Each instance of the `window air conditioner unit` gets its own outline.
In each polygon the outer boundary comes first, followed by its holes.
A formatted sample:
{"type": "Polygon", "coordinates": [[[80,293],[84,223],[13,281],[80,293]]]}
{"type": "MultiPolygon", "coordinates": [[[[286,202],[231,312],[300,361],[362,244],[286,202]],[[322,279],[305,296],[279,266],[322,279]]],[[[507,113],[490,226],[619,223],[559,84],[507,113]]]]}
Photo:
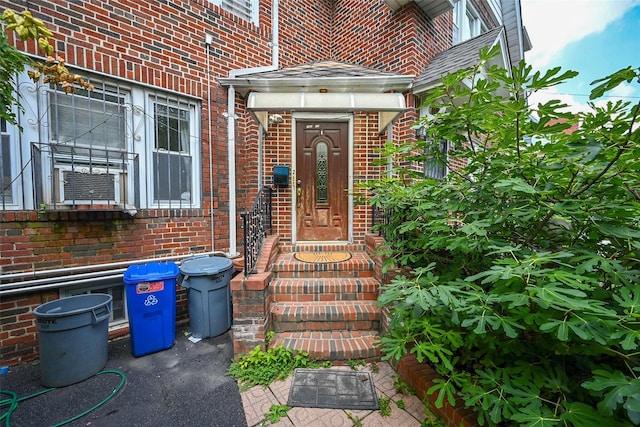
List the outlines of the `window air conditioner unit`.
{"type": "Polygon", "coordinates": [[[118,204],[123,202],[121,190],[121,179],[122,171],[100,167],[95,167],[87,165],[66,165],[56,167],[56,177],[54,185],[57,185],[58,192],[57,196],[59,203],[80,205],[89,204],[118,204]]]}

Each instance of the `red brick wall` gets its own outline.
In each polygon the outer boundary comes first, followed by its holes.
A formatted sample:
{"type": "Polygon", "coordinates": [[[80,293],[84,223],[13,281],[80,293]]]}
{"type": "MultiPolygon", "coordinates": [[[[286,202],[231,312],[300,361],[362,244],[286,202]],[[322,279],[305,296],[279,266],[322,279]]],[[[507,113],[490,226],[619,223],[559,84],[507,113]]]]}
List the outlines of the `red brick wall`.
{"type": "Polygon", "coordinates": [[[0,264],[3,273],[13,273],[141,259],[163,257],[208,251],[210,238],[209,218],[206,211],[200,209],[190,210],[141,210],[134,219],[121,212],[65,212],[41,214],[34,212],[1,212],[0,233],[2,253],[0,264]]]}
{"type": "MultiPolygon", "coordinates": [[[[381,0],[362,1],[358,0],[322,1],[305,0],[299,1],[285,1],[281,2],[280,67],[313,60],[333,59],[406,75],[419,75],[435,54],[451,46],[452,32],[452,15],[448,13],[434,19],[429,18],[413,3],[395,13],[381,0]]],[[[372,160],[380,155],[375,151],[389,139],[400,141],[415,138],[415,130],[411,129],[418,117],[413,96],[407,93],[406,100],[408,111],[397,119],[393,127],[393,135],[378,135],[378,122],[377,113],[354,113],[354,182],[380,177],[381,169],[372,165],[372,160]]],[[[269,183],[274,165],[291,165],[291,114],[282,114],[283,122],[269,127],[268,132],[264,139],[264,169],[265,181],[269,183]]],[[[290,242],[292,235],[291,212],[292,186],[277,188],[274,193],[274,232],[278,233],[282,242],[290,242]]],[[[362,203],[354,205],[354,237],[357,243],[364,244],[364,234],[369,230],[371,218],[370,208],[362,203]]],[[[243,132],[247,135],[243,152],[247,157],[238,161],[251,164],[257,155],[257,136],[253,137],[251,132],[243,132]]],[[[239,182],[258,189],[257,176],[239,177],[239,182]]],[[[245,127],[255,126],[255,120],[251,117],[243,121],[245,127]]],[[[250,206],[254,198],[245,199],[238,202],[250,206]]]]}
{"type": "Polygon", "coordinates": [[[3,365],[10,365],[22,361],[30,360],[37,357],[38,341],[37,331],[33,311],[39,305],[58,298],[57,291],[3,297],[0,303],[0,357],[3,365]]]}
{"type": "MultiPolygon", "coordinates": [[[[10,273],[186,254],[212,250],[211,233],[215,241],[215,250],[229,250],[228,190],[229,186],[226,125],[227,89],[219,86],[215,78],[228,75],[230,69],[270,64],[271,1],[261,1],[260,27],[240,19],[205,0],[162,3],[147,1],[116,0],[107,3],[47,2],[28,3],[2,0],[1,7],[21,11],[27,8],[54,32],[56,50],[64,56],[68,65],[107,74],[202,99],[202,209],[162,210],[140,210],[134,218],[118,212],[70,212],[39,214],[35,211],[0,211],[0,273],[10,273]],[[204,34],[214,35],[207,59],[204,34]],[[214,226],[212,231],[211,224],[212,209],[214,226]]],[[[37,357],[37,338],[32,310],[39,304],[59,297],[59,291],[2,297],[0,343],[3,364],[10,364],[37,357]]],[[[179,292],[178,322],[187,321],[183,293],[179,292]]],[[[38,55],[34,43],[14,42],[19,49],[38,55]]]]}
{"type": "MultiPolygon", "coordinates": [[[[218,85],[215,78],[228,76],[229,70],[271,64],[271,0],[260,1],[260,25],[256,26],[236,17],[205,0],[168,2],[116,0],[100,4],[65,1],[27,3],[2,0],[1,7],[20,11],[27,7],[54,32],[56,50],[66,57],[66,64],[201,98],[203,209],[161,210],[140,210],[134,218],[118,212],[91,212],[39,214],[35,211],[0,211],[0,269],[2,273],[19,272],[185,254],[211,250],[211,217],[216,250],[228,250],[228,227],[229,177],[227,163],[227,89],[218,85]],[[213,35],[213,43],[207,48],[204,43],[205,34],[213,35]]],[[[335,59],[409,75],[417,75],[436,52],[448,46],[451,38],[451,14],[431,20],[411,5],[394,14],[381,0],[281,0],[280,5],[280,66],[322,59],[335,59]]],[[[242,111],[243,101],[238,95],[236,99],[238,117],[236,133],[238,206],[238,243],[243,242],[239,212],[250,207],[260,184],[257,180],[257,123],[251,115],[242,111]]],[[[34,328],[31,309],[58,292],[3,298],[0,338],[4,362],[8,336],[27,336],[34,328]],[[22,319],[14,319],[11,310],[24,310],[19,304],[26,304],[22,319]]],[[[371,177],[381,172],[369,164],[375,148],[381,146],[388,137],[377,135],[377,115],[358,112],[355,116],[355,179],[371,177]]],[[[284,115],[285,121],[271,130],[265,140],[265,177],[271,175],[273,165],[291,163],[291,116],[284,115]]],[[[275,194],[274,225],[285,241],[291,234],[291,192],[278,190],[275,194]]],[[[394,139],[411,138],[415,112],[410,111],[394,127],[394,139]]],[[[361,237],[367,229],[368,207],[356,205],[354,233],[361,237]]],[[[36,55],[34,43],[16,42],[16,47],[36,55]]],[[[24,359],[36,357],[34,338],[21,340],[33,347],[24,359]]],[[[7,352],[20,352],[25,348],[12,347],[7,352]]]]}
{"type": "Polygon", "coordinates": [[[331,47],[335,20],[333,16],[333,4],[343,1],[321,0],[282,0],[279,5],[280,17],[279,23],[280,27],[280,49],[279,66],[284,67],[312,61],[333,58],[331,47]]]}
{"type": "Polygon", "coordinates": [[[333,58],[377,69],[382,69],[401,74],[418,76],[437,52],[451,46],[452,32],[452,18],[450,12],[433,19],[426,16],[414,2],[394,13],[382,0],[364,2],[356,0],[336,2],[333,31],[332,50],[333,58]]]}

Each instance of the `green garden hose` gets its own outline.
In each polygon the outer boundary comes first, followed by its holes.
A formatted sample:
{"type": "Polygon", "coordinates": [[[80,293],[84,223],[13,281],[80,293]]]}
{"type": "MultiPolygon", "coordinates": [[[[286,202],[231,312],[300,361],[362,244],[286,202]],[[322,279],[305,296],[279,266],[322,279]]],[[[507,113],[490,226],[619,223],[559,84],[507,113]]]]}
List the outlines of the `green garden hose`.
{"type": "MultiPolygon", "coordinates": [[[[0,421],[4,419],[5,421],[4,426],[10,427],[12,414],[18,406],[19,402],[30,399],[57,389],[58,388],[48,388],[20,398],[18,398],[17,394],[9,390],[0,390],[0,394],[10,395],[10,398],[0,401],[0,408],[9,405],[9,409],[0,416],[0,421]]],[[[124,385],[126,381],[126,378],[123,372],[115,370],[102,370],[95,375],[99,375],[112,373],[120,376],[121,380],[119,384],[107,397],[97,404],[85,411],[68,419],[56,424],[52,427],[62,426],[78,419],[86,415],[100,407],[117,395],[124,385]]]]}

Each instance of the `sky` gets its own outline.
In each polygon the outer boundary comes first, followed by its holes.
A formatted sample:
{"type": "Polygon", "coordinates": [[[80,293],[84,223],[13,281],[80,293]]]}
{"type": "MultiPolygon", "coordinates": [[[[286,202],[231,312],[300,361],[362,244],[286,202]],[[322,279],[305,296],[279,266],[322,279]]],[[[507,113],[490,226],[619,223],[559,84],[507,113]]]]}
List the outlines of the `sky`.
{"type": "MultiPolygon", "coordinates": [[[[560,66],[564,70],[576,70],[580,74],[568,83],[534,94],[529,98],[532,105],[554,99],[559,99],[570,105],[572,111],[583,111],[589,108],[587,104],[592,82],[627,66],[640,67],[640,0],[521,0],[523,23],[527,30],[533,48],[525,54],[525,60],[536,70],[545,71],[550,68],[560,66]]],[[[604,101],[622,99],[637,103],[640,99],[640,84],[635,82],[623,85],[608,93],[604,101]]]]}

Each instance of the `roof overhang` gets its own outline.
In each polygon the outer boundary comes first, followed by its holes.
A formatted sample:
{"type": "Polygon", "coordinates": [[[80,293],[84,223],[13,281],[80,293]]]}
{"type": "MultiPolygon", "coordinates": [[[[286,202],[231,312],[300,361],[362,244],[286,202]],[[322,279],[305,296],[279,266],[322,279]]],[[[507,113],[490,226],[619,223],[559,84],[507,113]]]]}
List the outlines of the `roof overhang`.
{"type": "Polygon", "coordinates": [[[298,112],[352,112],[356,111],[377,112],[379,118],[378,129],[380,133],[384,132],[388,124],[394,120],[407,109],[404,96],[399,93],[369,93],[365,92],[335,93],[293,92],[251,92],[248,96],[246,102],[247,109],[252,111],[265,130],[269,127],[269,113],[274,113],[287,111],[298,112]]]}
{"type": "Polygon", "coordinates": [[[223,78],[217,79],[222,86],[233,86],[238,92],[244,96],[251,91],[264,92],[317,92],[321,90],[328,90],[332,92],[339,92],[378,93],[388,91],[394,91],[403,92],[409,90],[415,76],[398,75],[400,76],[340,77],[279,78],[275,79],[245,76],[230,78],[223,78]]]}

